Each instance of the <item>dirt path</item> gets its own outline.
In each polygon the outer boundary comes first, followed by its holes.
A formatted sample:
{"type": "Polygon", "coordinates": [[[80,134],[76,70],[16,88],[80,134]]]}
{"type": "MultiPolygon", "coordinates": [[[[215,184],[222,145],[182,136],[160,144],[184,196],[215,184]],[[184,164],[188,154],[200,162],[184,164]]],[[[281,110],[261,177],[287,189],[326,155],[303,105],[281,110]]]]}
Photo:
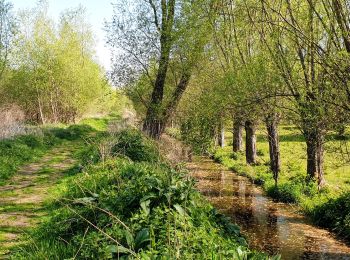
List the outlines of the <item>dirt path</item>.
{"type": "Polygon", "coordinates": [[[48,196],[50,188],[68,174],[70,169],[75,166],[76,162],[73,158],[73,154],[79,147],[80,143],[75,142],[65,143],[52,150],[37,162],[22,167],[8,183],[6,186],[0,186],[0,258],[5,255],[12,246],[20,243],[20,235],[26,232],[30,228],[37,224],[46,213],[43,203],[48,196]]]}

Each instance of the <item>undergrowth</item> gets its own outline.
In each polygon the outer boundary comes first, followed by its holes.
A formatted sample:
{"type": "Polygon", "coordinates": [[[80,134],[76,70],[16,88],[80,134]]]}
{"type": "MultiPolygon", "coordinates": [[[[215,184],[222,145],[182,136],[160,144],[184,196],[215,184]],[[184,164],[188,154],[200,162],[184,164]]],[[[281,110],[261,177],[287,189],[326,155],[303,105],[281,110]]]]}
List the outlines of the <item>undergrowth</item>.
{"type": "Polygon", "coordinates": [[[99,156],[92,164],[85,166],[83,172],[69,179],[58,188],[55,196],[50,203],[51,213],[45,222],[30,234],[29,243],[25,246],[17,249],[13,255],[13,259],[206,259],[268,259],[266,255],[249,250],[246,241],[241,235],[238,227],[231,223],[229,219],[216,211],[194,188],[194,180],[187,177],[186,172],[172,168],[161,159],[154,143],[135,130],[125,130],[117,134],[100,136],[99,142],[89,144],[94,148],[86,148],[87,158],[92,152],[109,150],[109,156],[99,156]]]}

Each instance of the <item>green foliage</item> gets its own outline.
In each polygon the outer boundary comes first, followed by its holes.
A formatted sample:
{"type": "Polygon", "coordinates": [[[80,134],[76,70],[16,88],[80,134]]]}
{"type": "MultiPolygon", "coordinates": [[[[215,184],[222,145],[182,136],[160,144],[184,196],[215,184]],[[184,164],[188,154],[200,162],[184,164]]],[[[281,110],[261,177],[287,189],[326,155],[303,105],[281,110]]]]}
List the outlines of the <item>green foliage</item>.
{"type": "Polygon", "coordinates": [[[101,132],[99,135],[95,135],[91,138],[86,140],[91,144],[77,152],[77,157],[81,162],[82,166],[86,166],[90,164],[95,164],[110,157],[119,156],[125,157],[138,162],[155,162],[159,161],[160,156],[158,151],[151,140],[146,137],[140,132],[134,129],[126,129],[113,134],[113,137],[105,132],[101,132]]]}
{"type": "MultiPolygon", "coordinates": [[[[84,124],[89,126],[98,131],[106,131],[111,120],[118,120],[120,116],[121,115],[116,114],[109,117],[97,118],[89,118],[83,119],[80,123],[80,124],[84,124]]],[[[119,112],[122,110],[115,110],[115,112],[119,112]]]]}
{"type": "Polygon", "coordinates": [[[218,213],[194,188],[194,181],[186,176],[184,172],[175,171],[167,165],[159,161],[159,157],[153,157],[156,147],[150,141],[134,130],[125,130],[115,139],[117,143],[123,144],[123,151],[130,159],[115,157],[104,162],[88,166],[83,173],[72,178],[62,185],[62,191],[52,203],[52,212],[50,216],[31,236],[32,242],[22,248],[18,248],[15,259],[69,259],[73,257],[77,259],[167,259],[171,258],[198,259],[218,258],[235,259],[268,259],[265,255],[250,251],[237,226],[231,223],[229,219],[218,213]],[[135,143],[135,147],[127,146],[135,143]],[[140,163],[142,157],[144,161],[140,163]]]}
{"type": "Polygon", "coordinates": [[[326,202],[322,204],[316,206],[315,208],[310,214],[314,221],[314,222],[323,227],[329,228],[342,235],[349,240],[350,236],[350,193],[347,192],[336,198],[332,198],[326,202]]]}
{"type": "Polygon", "coordinates": [[[181,140],[181,131],[179,129],[175,128],[169,128],[171,127],[167,128],[165,129],[167,130],[165,130],[168,135],[178,140],[181,140]]]}
{"type": "Polygon", "coordinates": [[[84,125],[72,125],[66,128],[57,128],[52,130],[57,137],[63,139],[69,140],[70,141],[87,138],[95,129],[89,125],[82,124],[84,125]]]}
{"type": "Polygon", "coordinates": [[[41,124],[52,123],[71,123],[87,114],[105,114],[116,108],[114,104],[119,102],[117,93],[109,85],[103,70],[95,61],[95,44],[90,26],[86,23],[85,12],[82,7],[68,10],[61,14],[59,23],[55,24],[54,20],[49,16],[47,2],[41,0],[34,9],[19,12],[17,19],[18,23],[17,35],[12,43],[10,66],[6,79],[0,90],[5,93],[5,103],[18,105],[25,115],[26,120],[41,124]]]}
{"type": "Polygon", "coordinates": [[[158,151],[151,140],[146,138],[140,131],[134,130],[124,130],[118,133],[116,137],[116,142],[112,149],[113,154],[122,154],[130,158],[131,160],[139,162],[145,161],[148,162],[157,162],[160,156],[158,151]]]}
{"type": "Polygon", "coordinates": [[[215,128],[215,121],[211,118],[200,115],[192,115],[188,120],[182,122],[181,129],[181,138],[184,142],[192,147],[195,153],[204,153],[209,150],[213,143],[213,139],[215,128]]]}

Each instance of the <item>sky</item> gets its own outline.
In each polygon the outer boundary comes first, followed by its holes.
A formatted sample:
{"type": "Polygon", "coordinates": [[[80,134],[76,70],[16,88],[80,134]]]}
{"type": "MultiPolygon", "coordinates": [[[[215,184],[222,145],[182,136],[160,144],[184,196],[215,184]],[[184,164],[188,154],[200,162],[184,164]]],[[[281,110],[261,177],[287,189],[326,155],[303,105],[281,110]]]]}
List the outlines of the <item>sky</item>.
{"type": "MultiPolygon", "coordinates": [[[[67,9],[76,7],[80,4],[86,8],[87,17],[97,39],[96,53],[100,64],[104,66],[108,71],[111,67],[110,56],[110,52],[108,48],[105,44],[105,40],[106,34],[103,29],[104,23],[105,20],[110,21],[112,17],[113,11],[112,4],[111,4],[113,0],[48,0],[50,6],[49,11],[50,16],[54,17],[57,21],[61,12],[67,9]]],[[[9,0],[13,5],[15,11],[26,8],[31,8],[36,6],[37,0],[9,0]]]]}

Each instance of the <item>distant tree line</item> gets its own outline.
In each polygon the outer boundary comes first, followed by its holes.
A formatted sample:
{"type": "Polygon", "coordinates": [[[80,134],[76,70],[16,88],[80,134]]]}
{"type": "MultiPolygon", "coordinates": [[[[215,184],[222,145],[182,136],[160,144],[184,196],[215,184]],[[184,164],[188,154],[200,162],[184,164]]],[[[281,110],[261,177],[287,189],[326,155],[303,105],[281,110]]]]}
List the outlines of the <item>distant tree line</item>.
{"type": "Polygon", "coordinates": [[[103,105],[108,106],[115,95],[110,86],[103,70],[96,61],[94,36],[89,25],[86,20],[84,8],[80,7],[63,12],[57,24],[48,14],[48,4],[44,1],[40,1],[35,8],[14,13],[9,2],[2,0],[0,4],[0,24],[1,43],[0,48],[1,70],[0,79],[1,107],[16,105],[24,112],[26,121],[43,124],[61,122],[65,123],[74,122],[93,108],[103,110],[103,105]]]}

